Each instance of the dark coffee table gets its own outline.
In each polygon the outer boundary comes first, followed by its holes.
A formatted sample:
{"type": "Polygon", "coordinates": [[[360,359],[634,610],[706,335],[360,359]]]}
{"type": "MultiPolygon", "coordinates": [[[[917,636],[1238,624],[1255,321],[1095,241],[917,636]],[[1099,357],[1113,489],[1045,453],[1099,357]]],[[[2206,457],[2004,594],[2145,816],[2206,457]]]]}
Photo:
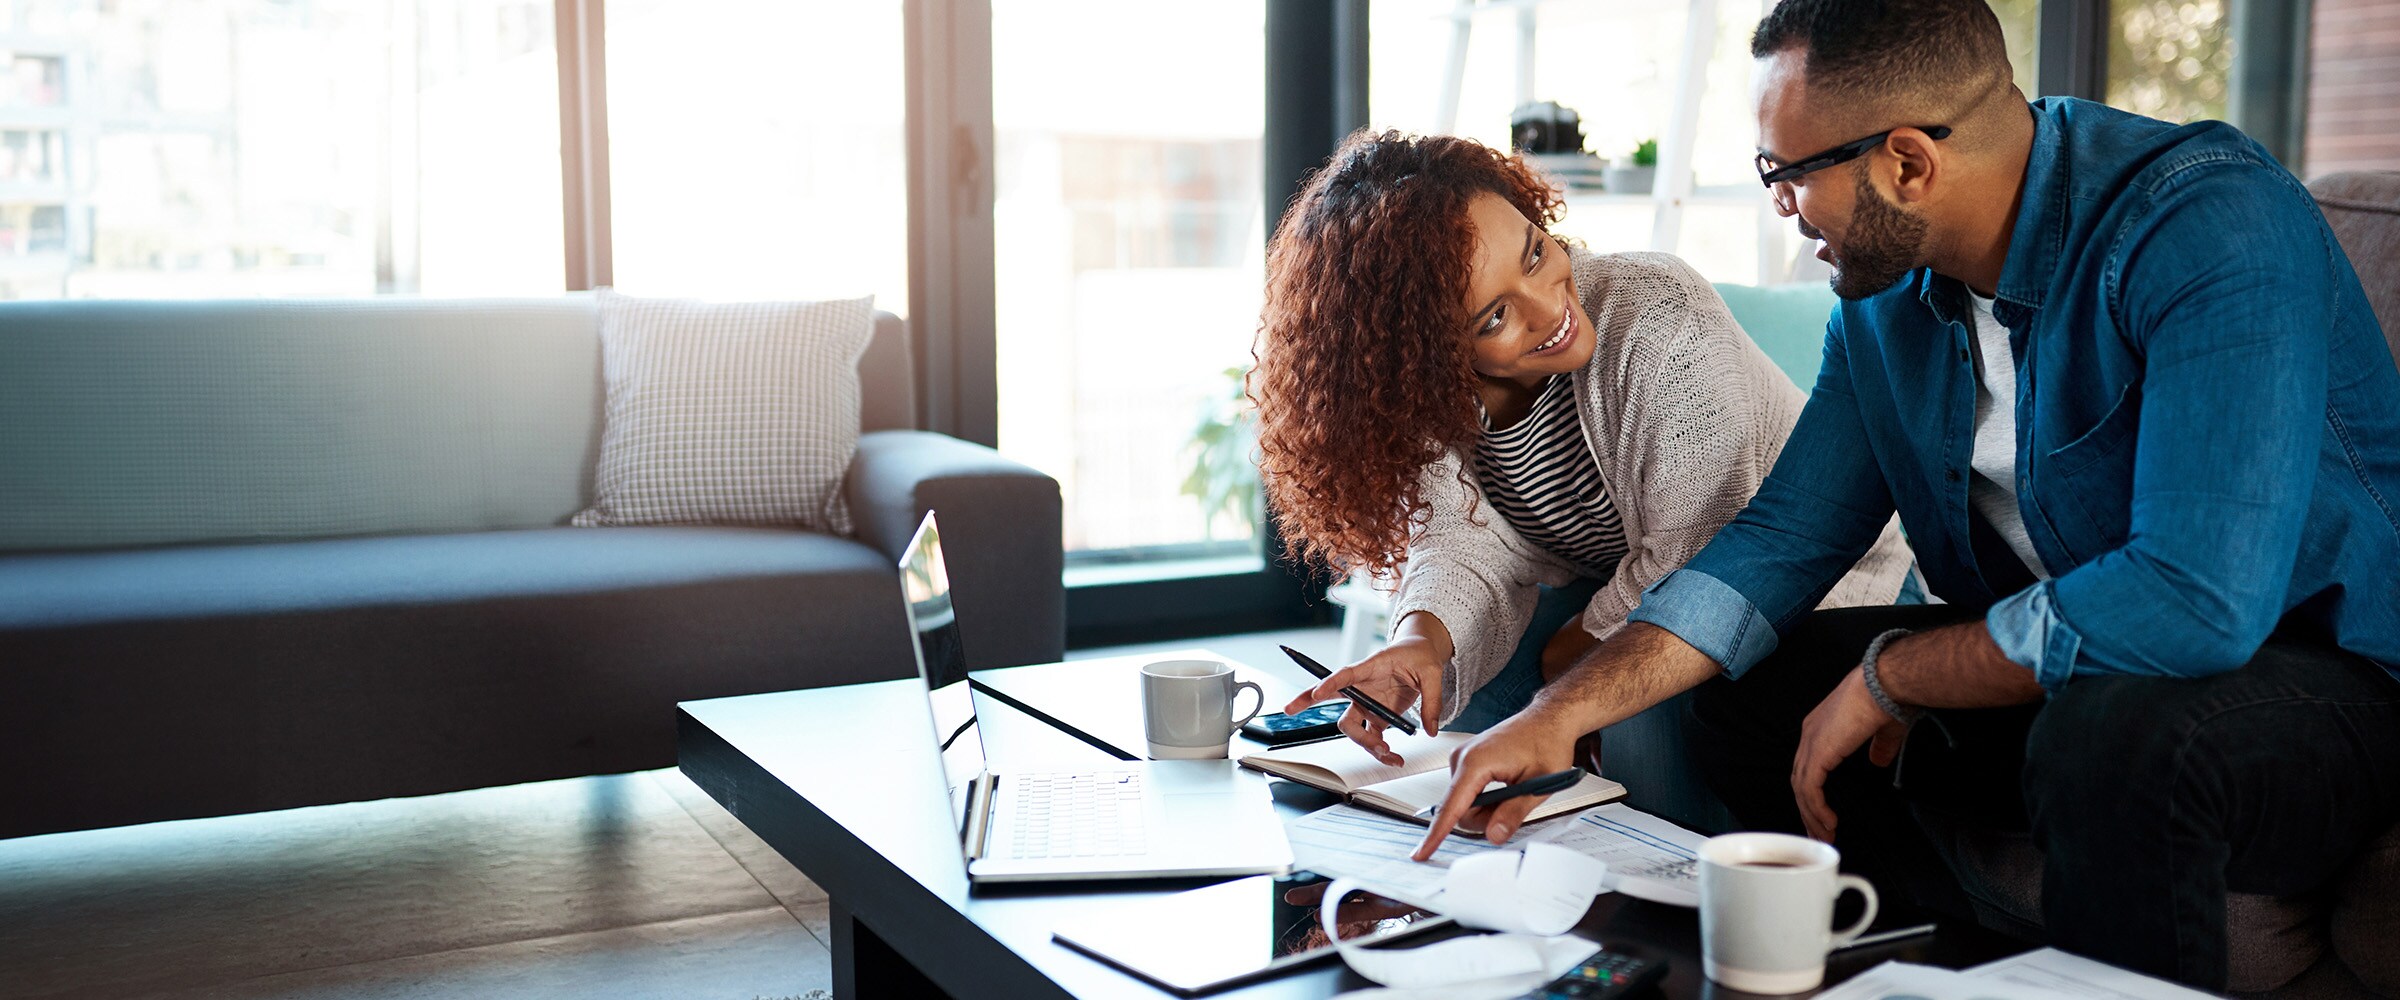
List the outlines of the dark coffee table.
{"type": "MultiPolygon", "coordinates": [[[[927,725],[921,685],[914,679],[690,702],[679,705],[679,759],[683,772],[826,891],[831,899],[833,976],[837,998],[1159,997],[1173,995],[1053,941],[1051,930],[1107,907],[1209,884],[1192,880],[969,889],[927,725]]],[[[1115,758],[1101,747],[1140,737],[1135,668],[1162,655],[980,671],[978,709],[996,764],[1092,766],[1115,758]],[[1045,718],[1085,731],[1076,736],[1045,718]]],[[[1592,940],[1643,949],[1672,963],[1662,991],[1670,998],[1740,996],[1706,981],[1700,972],[1697,920],[1692,911],[1606,894],[1598,899],[1576,931],[1592,940]]],[[[1891,958],[1957,967],[2002,956],[2025,947],[1978,929],[1945,927],[1942,934],[1836,954],[1828,967],[1831,983],[1891,958]]],[[[1270,980],[1214,994],[1231,998],[1320,998],[1372,984],[1330,959],[1270,980]]],[[[1272,709],[1307,679],[1295,669],[1237,666],[1237,672],[1266,686],[1272,709]]],[[[1273,782],[1278,810],[1289,818],[1333,803],[1333,797],[1289,782],[1273,782]]]]}

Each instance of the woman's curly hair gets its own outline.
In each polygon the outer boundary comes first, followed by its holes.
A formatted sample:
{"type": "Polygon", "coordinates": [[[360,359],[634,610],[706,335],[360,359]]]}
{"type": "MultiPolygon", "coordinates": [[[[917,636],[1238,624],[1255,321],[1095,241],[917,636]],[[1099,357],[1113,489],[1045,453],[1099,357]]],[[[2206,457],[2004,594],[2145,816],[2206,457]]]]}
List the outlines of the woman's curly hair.
{"type": "Polygon", "coordinates": [[[1463,337],[1473,241],[1467,207],[1479,192],[1497,193],[1545,230],[1561,217],[1560,194],[1522,160],[1468,139],[1360,131],[1348,137],[1287,208],[1269,249],[1261,330],[1246,390],[1258,408],[1262,480],[1281,529],[1300,562],[1340,572],[1361,568],[1380,573],[1399,566],[1421,515],[1420,475],[1437,458],[1472,441],[1479,428],[1471,347],[1463,337]]]}

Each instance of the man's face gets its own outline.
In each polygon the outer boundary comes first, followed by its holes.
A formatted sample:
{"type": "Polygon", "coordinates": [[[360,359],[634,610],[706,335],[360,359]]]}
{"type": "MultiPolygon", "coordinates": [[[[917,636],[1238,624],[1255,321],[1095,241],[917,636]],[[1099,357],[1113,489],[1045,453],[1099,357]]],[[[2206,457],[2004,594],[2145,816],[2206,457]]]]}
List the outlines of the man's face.
{"type": "MultiPolygon", "coordinates": [[[[1802,236],[1823,242],[1815,255],[1833,267],[1832,289],[1846,299],[1862,299],[1887,289],[1923,263],[1926,222],[1892,202],[1876,187],[1871,168],[1880,149],[1847,163],[1816,171],[1774,186],[1773,196],[1779,214],[1795,218],[1802,236]]],[[[1757,101],[1758,149],[1778,164],[1791,162],[1858,138],[1825,123],[1837,117],[1811,111],[1803,74],[1804,49],[1777,51],[1759,62],[1757,101]]]]}

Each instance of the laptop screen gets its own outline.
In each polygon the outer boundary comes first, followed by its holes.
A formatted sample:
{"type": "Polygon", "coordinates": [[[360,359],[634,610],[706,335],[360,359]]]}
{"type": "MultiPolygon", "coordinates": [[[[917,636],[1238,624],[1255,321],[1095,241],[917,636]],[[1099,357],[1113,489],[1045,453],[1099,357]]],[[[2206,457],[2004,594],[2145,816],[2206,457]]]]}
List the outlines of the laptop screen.
{"type": "Polygon", "coordinates": [[[976,719],[967,668],[951,598],[935,515],[929,511],[909,544],[899,570],[921,679],[926,683],[955,820],[964,825],[967,789],[985,770],[985,757],[976,719]]]}

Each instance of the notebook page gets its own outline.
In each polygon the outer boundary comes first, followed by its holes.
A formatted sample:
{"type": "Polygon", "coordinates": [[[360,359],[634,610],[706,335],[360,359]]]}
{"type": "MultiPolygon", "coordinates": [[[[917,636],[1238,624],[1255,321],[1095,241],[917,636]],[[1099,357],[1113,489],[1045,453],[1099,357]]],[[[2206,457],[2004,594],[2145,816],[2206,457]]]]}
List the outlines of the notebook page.
{"type": "Polygon", "coordinates": [[[1447,733],[1433,737],[1386,732],[1387,745],[1404,759],[1400,766],[1387,766],[1349,739],[1335,739],[1246,755],[1243,762],[1260,770],[1290,775],[1306,769],[1320,772],[1336,780],[1340,789],[1346,792],[1414,774],[1438,771],[1445,788],[1451,752],[1471,738],[1471,734],[1447,733]]]}
{"type": "MultiPolygon", "coordinates": [[[[1420,819],[1429,819],[1438,805],[1447,797],[1451,784],[1451,775],[1446,767],[1389,780],[1360,790],[1362,800],[1372,797],[1388,807],[1420,819]]],[[[1501,787],[1502,783],[1494,782],[1488,787],[1501,787]]]]}
{"type": "MultiPolygon", "coordinates": [[[[1404,777],[1359,790],[1361,802],[1372,800],[1421,820],[1429,820],[1435,809],[1446,799],[1451,785],[1447,768],[1404,777]]],[[[1586,773],[1581,775],[1576,785],[1546,797],[1525,822],[1533,822],[1623,797],[1627,793],[1622,785],[1612,780],[1586,773]]],[[[1487,784],[1485,790],[1506,786],[1504,782],[1494,781],[1487,784]]]]}

